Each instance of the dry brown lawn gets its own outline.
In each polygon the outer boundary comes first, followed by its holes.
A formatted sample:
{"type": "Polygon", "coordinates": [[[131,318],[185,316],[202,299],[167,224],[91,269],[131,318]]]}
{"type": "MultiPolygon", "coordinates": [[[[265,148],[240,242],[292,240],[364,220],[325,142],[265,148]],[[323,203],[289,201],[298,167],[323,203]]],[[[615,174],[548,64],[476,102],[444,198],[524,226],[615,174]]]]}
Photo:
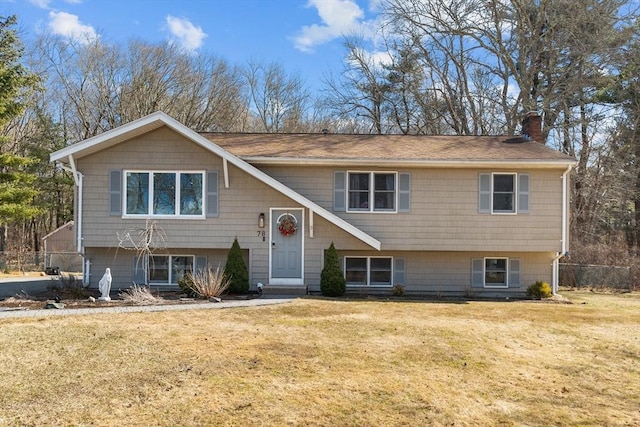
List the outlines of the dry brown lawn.
{"type": "Polygon", "coordinates": [[[603,294],[565,292],[572,305],[529,302],[479,302],[373,301],[302,299],[284,305],[217,310],[124,314],[104,314],[0,320],[0,426],[27,425],[184,426],[218,425],[253,426],[388,426],[392,425],[479,426],[633,426],[640,425],[640,294],[603,294]]]}

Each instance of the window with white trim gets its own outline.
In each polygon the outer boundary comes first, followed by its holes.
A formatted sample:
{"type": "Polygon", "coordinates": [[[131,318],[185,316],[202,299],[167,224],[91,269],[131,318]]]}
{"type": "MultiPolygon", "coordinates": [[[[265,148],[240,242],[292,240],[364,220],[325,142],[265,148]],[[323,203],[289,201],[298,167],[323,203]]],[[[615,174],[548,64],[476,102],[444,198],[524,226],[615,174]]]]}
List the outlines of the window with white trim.
{"type": "Polygon", "coordinates": [[[125,171],[125,215],[140,216],[187,217],[204,217],[204,172],[142,171],[125,171]]]}
{"type": "Polygon", "coordinates": [[[396,212],[397,182],[397,173],[393,172],[348,172],[348,188],[347,192],[348,196],[347,212],[396,212]]]}
{"type": "Polygon", "coordinates": [[[393,280],[392,257],[345,257],[344,264],[345,277],[347,286],[360,286],[383,287],[388,287],[392,286],[393,280]]]}
{"type": "Polygon", "coordinates": [[[484,282],[484,286],[488,288],[508,288],[508,258],[485,258],[484,282]]]}
{"type": "Polygon", "coordinates": [[[175,285],[185,274],[194,272],[194,261],[195,257],[190,255],[153,255],[149,257],[148,274],[148,283],[159,285],[175,285]]]}
{"type": "Polygon", "coordinates": [[[503,172],[495,172],[493,173],[481,173],[479,176],[479,213],[505,214],[529,213],[529,175],[503,172]]]}
{"type": "Polygon", "coordinates": [[[519,258],[497,257],[485,257],[483,258],[475,258],[471,260],[471,265],[472,269],[471,276],[471,286],[477,288],[519,288],[521,283],[520,275],[521,267],[521,262],[519,258]]]}
{"type": "Polygon", "coordinates": [[[493,188],[492,201],[493,203],[492,208],[494,213],[516,213],[516,199],[515,192],[516,174],[509,174],[495,173],[493,176],[493,188]]]}

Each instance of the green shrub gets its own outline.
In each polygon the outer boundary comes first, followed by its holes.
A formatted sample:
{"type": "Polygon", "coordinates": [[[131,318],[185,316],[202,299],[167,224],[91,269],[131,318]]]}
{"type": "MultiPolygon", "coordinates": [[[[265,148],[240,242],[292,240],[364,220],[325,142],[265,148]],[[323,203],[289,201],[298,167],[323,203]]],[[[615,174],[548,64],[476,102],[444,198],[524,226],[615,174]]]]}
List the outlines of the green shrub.
{"type": "Polygon", "coordinates": [[[404,296],[405,290],[404,291],[404,286],[400,284],[395,284],[392,288],[391,292],[393,296],[397,296],[399,297],[404,296]]]}
{"type": "Polygon", "coordinates": [[[548,298],[552,296],[552,291],[550,285],[547,283],[542,281],[538,281],[531,285],[527,289],[527,295],[532,297],[538,299],[548,298]]]}
{"type": "Polygon", "coordinates": [[[194,290],[194,282],[193,277],[191,273],[187,273],[178,280],[178,284],[182,292],[184,292],[187,296],[192,297],[196,297],[197,295],[194,290]]]}
{"type": "Polygon", "coordinates": [[[241,248],[236,237],[229,251],[227,260],[224,271],[225,276],[229,282],[228,291],[234,293],[247,293],[249,290],[249,279],[248,270],[244,261],[241,248]]]}
{"type": "Polygon", "coordinates": [[[342,272],[337,252],[333,243],[333,241],[325,254],[324,263],[324,267],[321,273],[321,279],[320,286],[322,295],[333,297],[341,296],[345,294],[346,290],[346,281],[342,272]]]}

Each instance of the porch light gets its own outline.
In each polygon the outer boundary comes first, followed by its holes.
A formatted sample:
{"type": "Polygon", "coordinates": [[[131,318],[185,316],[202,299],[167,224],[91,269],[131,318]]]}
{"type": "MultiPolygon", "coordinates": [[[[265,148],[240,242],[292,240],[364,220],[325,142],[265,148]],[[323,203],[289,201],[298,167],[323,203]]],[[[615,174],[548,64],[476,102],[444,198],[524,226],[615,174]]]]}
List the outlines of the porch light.
{"type": "Polygon", "coordinates": [[[258,227],[260,228],[264,228],[265,224],[265,214],[260,212],[258,222],[258,227]]]}

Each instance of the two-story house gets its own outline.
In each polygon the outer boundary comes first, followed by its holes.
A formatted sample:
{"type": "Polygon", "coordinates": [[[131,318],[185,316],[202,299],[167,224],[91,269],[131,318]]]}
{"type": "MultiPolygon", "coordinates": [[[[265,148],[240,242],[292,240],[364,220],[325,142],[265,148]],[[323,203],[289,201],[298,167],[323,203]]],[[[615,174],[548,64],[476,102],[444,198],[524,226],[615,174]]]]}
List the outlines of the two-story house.
{"type": "Polygon", "coordinates": [[[135,282],[161,287],[173,287],[182,275],[208,265],[224,265],[228,251],[236,236],[244,251],[252,287],[279,288],[279,292],[319,291],[325,251],[333,241],[341,259],[349,290],[388,293],[394,284],[404,285],[406,293],[450,295],[522,295],[529,284],[542,279],[557,288],[558,259],[568,250],[569,173],[575,160],[540,143],[540,117],[530,113],[523,123],[524,136],[442,136],[315,134],[259,134],[197,133],[160,111],[51,154],[51,160],[72,171],[76,187],[75,217],[77,249],[85,258],[85,281],[95,288],[106,267],[111,268],[114,289],[128,287],[135,282]],[[123,235],[134,236],[151,224],[162,232],[163,239],[141,260],[137,253],[123,249],[123,235]]]}

